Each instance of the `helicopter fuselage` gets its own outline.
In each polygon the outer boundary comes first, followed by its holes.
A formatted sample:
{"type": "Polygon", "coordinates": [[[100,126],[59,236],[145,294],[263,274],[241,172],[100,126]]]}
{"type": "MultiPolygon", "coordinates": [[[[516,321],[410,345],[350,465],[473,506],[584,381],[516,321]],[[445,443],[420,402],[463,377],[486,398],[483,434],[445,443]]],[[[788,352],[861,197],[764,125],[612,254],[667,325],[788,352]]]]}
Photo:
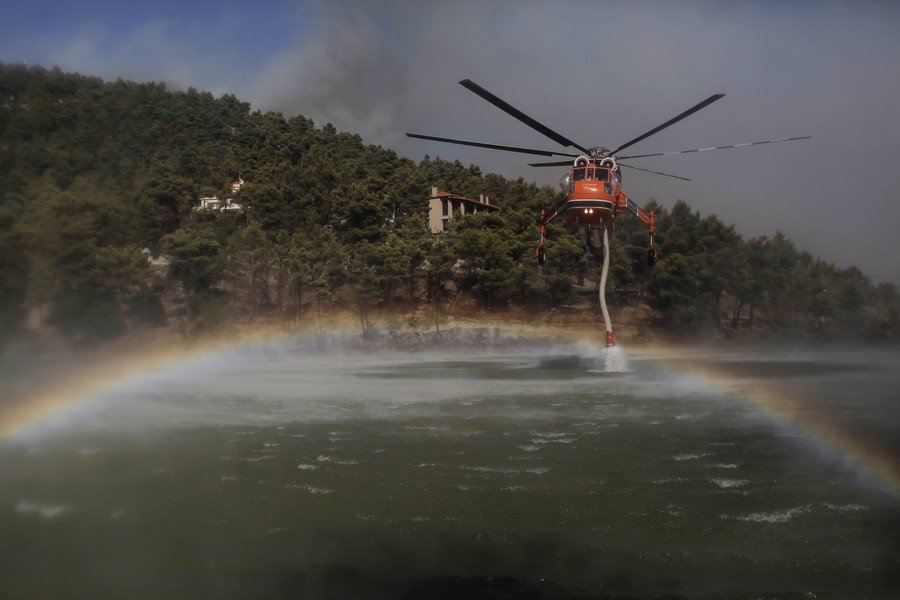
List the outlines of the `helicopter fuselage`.
{"type": "Polygon", "coordinates": [[[612,221],[625,205],[627,200],[621,192],[621,176],[612,159],[597,160],[580,157],[561,180],[560,185],[566,193],[566,223],[568,227],[576,230],[582,228],[597,229],[611,225],[612,221]]]}
{"type": "Polygon", "coordinates": [[[608,156],[592,158],[580,155],[559,182],[566,195],[565,200],[549,213],[541,212],[540,220],[541,242],[537,253],[540,261],[543,255],[543,241],[547,225],[556,218],[565,215],[566,227],[584,236],[586,246],[598,246],[600,242],[600,234],[602,230],[610,228],[616,216],[624,212],[628,212],[636,216],[647,225],[650,242],[648,260],[652,265],[658,254],[653,242],[655,230],[655,211],[645,211],[621,191],[622,178],[614,158],[608,156]]]}

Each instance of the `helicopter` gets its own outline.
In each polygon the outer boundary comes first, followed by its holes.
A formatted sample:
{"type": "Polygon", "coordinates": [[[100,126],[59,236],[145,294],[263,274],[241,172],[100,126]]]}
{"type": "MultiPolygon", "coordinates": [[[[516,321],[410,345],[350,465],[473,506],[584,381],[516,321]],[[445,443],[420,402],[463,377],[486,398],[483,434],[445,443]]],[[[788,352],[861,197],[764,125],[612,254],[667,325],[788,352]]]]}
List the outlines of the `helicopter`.
{"type": "Polygon", "coordinates": [[[649,244],[647,255],[648,264],[652,267],[660,254],[653,240],[656,216],[653,210],[645,210],[622,192],[621,167],[688,181],[685,177],[623,164],[622,160],[701,152],[809,139],[810,135],[712,147],[621,156],[620,152],[669,127],[724,97],[722,93],[714,94],[667,121],[611,150],[602,146],[586,147],[573,141],[534,119],[469,79],[462,79],[459,84],[513,117],[565,148],[572,148],[578,151],[554,151],[497,144],[406,132],[407,137],[453,144],[548,157],[559,156],[569,157],[569,160],[529,163],[533,167],[570,167],[559,181],[566,198],[550,211],[542,210],[540,216],[540,239],[536,252],[538,262],[543,266],[545,259],[544,241],[546,236],[546,226],[558,216],[565,215],[566,226],[580,235],[584,241],[587,256],[593,256],[591,250],[602,247],[603,264],[599,290],[599,296],[606,327],[606,347],[616,346],[605,300],[605,288],[609,259],[608,231],[618,215],[627,212],[634,215],[647,225],[649,244]]]}

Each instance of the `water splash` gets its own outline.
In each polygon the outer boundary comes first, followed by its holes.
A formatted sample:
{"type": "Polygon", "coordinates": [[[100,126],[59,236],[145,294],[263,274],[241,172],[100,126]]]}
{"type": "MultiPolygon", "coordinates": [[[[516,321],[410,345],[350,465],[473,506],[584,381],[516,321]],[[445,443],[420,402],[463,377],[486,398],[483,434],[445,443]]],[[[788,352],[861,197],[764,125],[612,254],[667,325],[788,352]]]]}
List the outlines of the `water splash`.
{"type": "Polygon", "coordinates": [[[627,356],[624,350],[618,346],[610,346],[601,351],[600,362],[603,366],[606,372],[626,372],[631,370],[627,356]]]}

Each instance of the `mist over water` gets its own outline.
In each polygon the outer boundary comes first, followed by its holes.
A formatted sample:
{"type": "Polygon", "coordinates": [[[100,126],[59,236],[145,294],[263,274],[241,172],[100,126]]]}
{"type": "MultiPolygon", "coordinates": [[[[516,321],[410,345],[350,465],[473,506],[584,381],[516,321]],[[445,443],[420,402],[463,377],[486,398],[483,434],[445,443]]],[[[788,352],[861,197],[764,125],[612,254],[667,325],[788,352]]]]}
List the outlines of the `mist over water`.
{"type": "Polygon", "coordinates": [[[869,448],[868,456],[896,466],[900,458],[897,352],[892,349],[797,351],[771,348],[668,353],[582,347],[526,347],[480,352],[313,352],[287,344],[272,344],[200,360],[117,389],[59,420],[0,444],[0,596],[7,598],[65,597],[190,598],[661,598],[892,598],[900,591],[900,490],[849,451],[852,441],[869,448]]]}

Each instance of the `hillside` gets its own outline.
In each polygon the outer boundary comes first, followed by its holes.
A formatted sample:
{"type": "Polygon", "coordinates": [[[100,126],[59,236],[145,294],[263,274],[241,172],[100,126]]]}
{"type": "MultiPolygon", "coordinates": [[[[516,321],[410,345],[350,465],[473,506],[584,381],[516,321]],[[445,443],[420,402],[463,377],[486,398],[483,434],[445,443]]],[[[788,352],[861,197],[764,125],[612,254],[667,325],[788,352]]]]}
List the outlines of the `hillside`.
{"type": "MultiPolygon", "coordinates": [[[[180,332],[212,331],[227,325],[266,322],[323,329],[340,320],[353,322],[364,336],[387,330],[436,330],[461,318],[590,322],[598,264],[586,258],[578,241],[560,226],[552,228],[545,266],[536,265],[537,213],[561,200],[556,190],[481,172],[478,167],[427,157],[419,164],[327,124],[319,127],[305,117],[258,112],[232,95],[217,97],[196,90],[172,91],[157,83],[114,82],[38,67],[0,64],[0,287],[0,335],[3,341],[68,344],[116,339],[136,330],[170,328],[180,332]],[[468,216],[440,235],[427,228],[426,214],[432,187],[471,198],[487,195],[502,211],[468,216]],[[231,204],[231,210],[197,210],[203,197],[231,204]]],[[[797,334],[900,338],[900,297],[894,284],[873,285],[857,268],[839,269],[797,248],[784,235],[747,239],[713,215],[701,216],[680,200],[670,210],[654,202],[661,258],[652,270],[645,265],[646,240],[639,223],[624,216],[616,221],[609,285],[617,323],[633,336],[672,336],[682,339],[797,334]]]]}

